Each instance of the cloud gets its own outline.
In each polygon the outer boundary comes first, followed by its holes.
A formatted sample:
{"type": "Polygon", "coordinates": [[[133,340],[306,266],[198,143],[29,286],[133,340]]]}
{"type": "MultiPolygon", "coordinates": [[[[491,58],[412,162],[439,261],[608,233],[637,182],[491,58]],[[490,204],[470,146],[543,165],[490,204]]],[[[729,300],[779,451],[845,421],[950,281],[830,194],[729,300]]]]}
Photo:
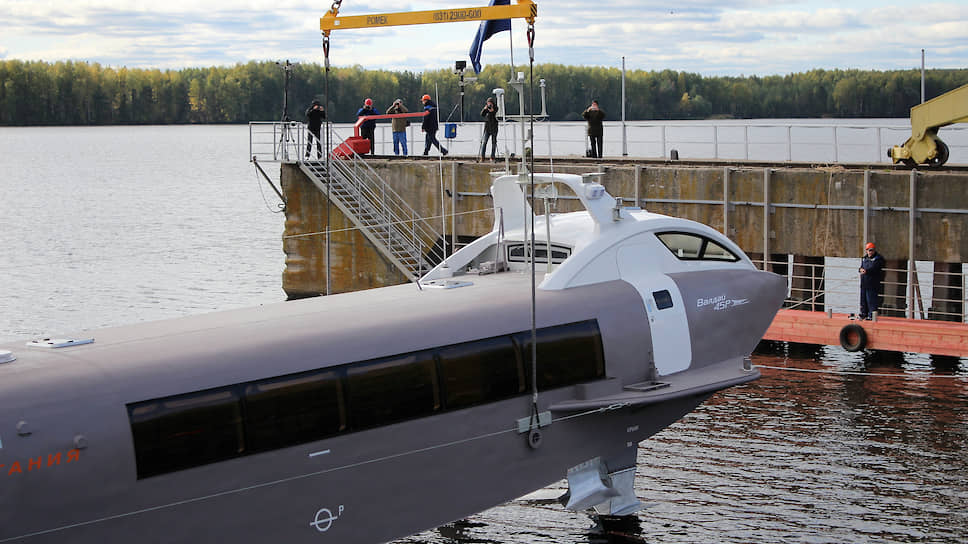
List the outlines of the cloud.
{"type": "MultiPolygon", "coordinates": [[[[684,70],[713,75],[786,73],[821,68],[908,69],[919,63],[920,48],[927,48],[930,66],[961,69],[968,54],[968,7],[958,0],[936,2],[911,11],[906,5],[885,5],[879,0],[862,0],[841,4],[813,1],[722,0],[681,0],[673,4],[623,0],[539,0],[535,47],[536,62],[616,66],[625,55],[631,68],[684,70]]],[[[145,0],[104,0],[31,2],[0,0],[0,58],[39,60],[82,60],[117,66],[172,68],[188,66],[228,65],[251,60],[289,59],[306,62],[322,62],[319,19],[330,6],[306,1],[229,0],[171,0],[161,3],[145,0]]],[[[470,22],[456,24],[336,31],[331,36],[332,64],[407,70],[439,69],[465,57],[478,23],[470,22]]],[[[390,0],[367,0],[363,3],[346,3],[341,10],[342,15],[449,8],[466,5],[484,5],[487,0],[425,0],[401,3],[390,0]]],[[[489,39],[484,51],[484,63],[508,63],[510,50],[506,37],[489,39]]],[[[514,21],[514,63],[528,62],[523,20],[514,21]]]]}

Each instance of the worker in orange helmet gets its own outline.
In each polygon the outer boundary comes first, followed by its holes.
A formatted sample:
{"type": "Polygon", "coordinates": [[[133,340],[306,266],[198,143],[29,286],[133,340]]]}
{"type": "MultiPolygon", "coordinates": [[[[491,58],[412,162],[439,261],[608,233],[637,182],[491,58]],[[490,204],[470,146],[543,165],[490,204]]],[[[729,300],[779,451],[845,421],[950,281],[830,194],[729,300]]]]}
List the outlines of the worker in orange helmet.
{"type": "Polygon", "coordinates": [[[444,156],[448,154],[448,150],[442,147],[436,136],[439,126],[437,105],[434,103],[429,94],[424,94],[421,98],[426,114],[423,118],[422,129],[425,133],[425,149],[423,155],[428,155],[432,145],[436,146],[444,156]]]}
{"type": "MultiPolygon", "coordinates": [[[[376,120],[365,120],[360,126],[360,137],[370,140],[370,154],[375,154],[375,132],[376,120]]],[[[363,107],[358,110],[357,117],[362,117],[374,115],[379,115],[381,112],[374,108],[372,99],[366,97],[363,107]]]]}
{"type": "Polygon", "coordinates": [[[885,261],[881,255],[877,253],[875,244],[868,242],[865,247],[865,253],[859,269],[860,279],[860,319],[872,320],[874,312],[878,312],[881,286],[885,261]]]}

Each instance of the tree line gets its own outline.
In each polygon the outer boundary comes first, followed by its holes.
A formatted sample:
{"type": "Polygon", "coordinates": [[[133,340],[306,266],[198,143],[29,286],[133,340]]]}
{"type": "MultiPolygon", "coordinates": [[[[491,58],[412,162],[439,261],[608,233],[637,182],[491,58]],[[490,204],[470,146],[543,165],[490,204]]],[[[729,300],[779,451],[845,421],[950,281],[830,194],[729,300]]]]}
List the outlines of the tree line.
{"type": "MultiPolygon", "coordinates": [[[[277,63],[269,61],[241,63],[231,66],[169,70],[106,67],[96,63],[0,60],[0,126],[225,123],[277,120],[284,118],[285,72],[277,63]]],[[[910,108],[920,102],[920,70],[876,71],[818,69],[800,73],[770,76],[705,76],[689,72],[632,70],[626,72],[627,120],[733,118],[908,117],[910,108]]],[[[381,110],[400,97],[412,111],[420,107],[419,97],[426,93],[438,99],[442,118],[457,121],[460,114],[460,80],[451,68],[421,72],[366,70],[359,66],[332,68],[328,76],[321,64],[295,64],[289,81],[288,116],[299,121],[312,99],[323,100],[333,122],[352,122],[365,97],[370,97],[381,110]]],[[[519,112],[517,94],[507,82],[513,73],[524,70],[526,83],[525,102],[540,111],[539,78],[546,81],[547,110],[552,120],[578,120],[592,99],[598,99],[612,121],[621,118],[621,71],[615,68],[536,64],[532,79],[526,68],[489,64],[474,82],[465,73],[464,120],[476,121],[483,101],[496,88],[505,88],[509,113],[519,112]]],[[[926,71],[926,98],[931,98],[968,83],[968,69],[926,71]]]]}

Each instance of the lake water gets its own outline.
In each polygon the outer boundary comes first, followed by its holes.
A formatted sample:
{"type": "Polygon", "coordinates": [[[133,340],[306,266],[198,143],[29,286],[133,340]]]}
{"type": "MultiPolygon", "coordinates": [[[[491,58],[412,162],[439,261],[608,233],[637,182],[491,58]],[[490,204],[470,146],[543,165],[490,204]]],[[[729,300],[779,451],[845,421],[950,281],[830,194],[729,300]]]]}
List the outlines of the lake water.
{"type": "MultiPolygon", "coordinates": [[[[911,354],[849,354],[838,348],[769,344],[753,356],[764,378],[722,393],[639,448],[637,496],[650,506],[606,537],[589,529],[595,524],[587,514],[566,511],[553,500],[565,490],[563,483],[439,529],[402,539],[397,543],[498,544],[636,542],[821,543],[968,542],[968,361],[911,354]]],[[[168,127],[0,128],[0,242],[4,258],[0,263],[0,340],[73,333],[88,329],[285,300],[281,287],[283,221],[274,196],[248,165],[248,132],[245,126],[168,127]]]]}

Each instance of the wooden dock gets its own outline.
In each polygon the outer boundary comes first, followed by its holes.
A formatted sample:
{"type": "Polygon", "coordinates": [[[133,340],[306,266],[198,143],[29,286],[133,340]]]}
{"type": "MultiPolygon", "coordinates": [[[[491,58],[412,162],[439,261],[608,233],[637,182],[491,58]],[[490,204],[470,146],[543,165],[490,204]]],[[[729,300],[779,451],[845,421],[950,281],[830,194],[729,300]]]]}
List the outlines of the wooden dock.
{"type": "Polygon", "coordinates": [[[837,313],[829,315],[822,312],[783,309],[779,312],[762,339],[824,345],[840,345],[849,351],[867,349],[922,353],[963,357],[968,357],[968,324],[953,322],[887,317],[878,317],[877,321],[851,320],[847,314],[837,313]]]}

